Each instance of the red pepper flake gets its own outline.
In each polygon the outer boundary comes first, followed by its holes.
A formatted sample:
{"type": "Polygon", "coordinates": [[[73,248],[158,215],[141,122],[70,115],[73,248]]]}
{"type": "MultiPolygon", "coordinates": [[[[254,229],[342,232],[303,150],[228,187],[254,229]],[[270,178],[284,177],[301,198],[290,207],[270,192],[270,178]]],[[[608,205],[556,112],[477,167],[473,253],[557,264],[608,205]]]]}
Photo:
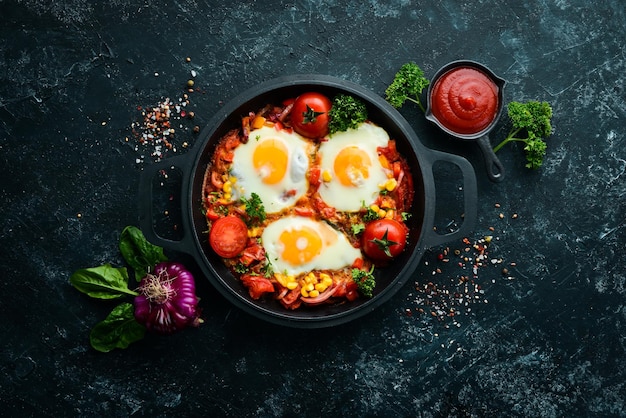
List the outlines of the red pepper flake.
{"type": "MultiPolygon", "coordinates": [[[[183,125],[181,122],[189,113],[186,108],[189,103],[188,94],[184,94],[176,101],[166,98],[160,101],[157,105],[149,107],[137,106],[137,111],[139,111],[141,116],[141,120],[132,123],[131,128],[132,134],[136,141],[135,150],[141,153],[140,157],[136,159],[137,164],[143,162],[148,155],[156,161],[160,161],[169,152],[178,152],[178,143],[176,135],[177,131],[185,132],[191,130],[196,133],[196,128],[183,125]]],[[[188,141],[181,141],[181,148],[188,148],[188,141]]]]}
{"type": "Polygon", "coordinates": [[[457,248],[447,247],[440,252],[432,254],[432,260],[424,259],[424,265],[433,267],[428,271],[421,271],[419,278],[415,281],[414,289],[406,299],[415,305],[406,309],[406,317],[427,322],[432,326],[439,323],[445,328],[460,327],[464,317],[476,315],[475,307],[479,304],[488,304],[486,294],[489,287],[484,287],[493,285],[504,278],[510,281],[511,277],[508,274],[515,263],[507,263],[509,268],[503,268],[504,261],[498,257],[494,257],[489,254],[491,244],[498,240],[494,235],[495,228],[489,227],[489,232],[481,237],[473,239],[463,237],[457,248]],[[448,255],[456,262],[446,264],[448,255]],[[408,312],[415,313],[410,316],[408,312]]]}

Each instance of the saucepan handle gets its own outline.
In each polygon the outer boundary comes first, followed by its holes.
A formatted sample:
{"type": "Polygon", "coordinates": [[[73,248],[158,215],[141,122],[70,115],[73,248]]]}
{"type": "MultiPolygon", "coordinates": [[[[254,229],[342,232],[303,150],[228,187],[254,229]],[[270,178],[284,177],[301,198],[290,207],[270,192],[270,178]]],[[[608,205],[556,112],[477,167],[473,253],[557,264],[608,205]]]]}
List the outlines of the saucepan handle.
{"type": "MultiPolygon", "coordinates": [[[[477,218],[477,188],[476,175],[473,167],[468,160],[460,156],[434,150],[430,150],[433,154],[431,160],[430,170],[435,161],[442,161],[451,163],[457,166],[461,171],[463,178],[464,210],[464,217],[461,226],[456,230],[452,232],[442,234],[431,228],[423,231],[425,247],[428,248],[433,247],[468,236],[473,229],[477,218]]],[[[434,226],[435,208],[432,211],[432,219],[427,220],[426,225],[434,226]]],[[[436,191],[433,190],[431,206],[436,207],[435,203],[436,191]]]]}
{"type": "Polygon", "coordinates": [[[154,221],[155,196],[154,195],[154,179],[162,172],[177,169],[182,172],[181,181],[182,183],[180,187],[184,190],[189,174],[189,157],[186,155],[181,155],[156,162],[145,166],[140,177],[139,186],[139,222],[140,228],[149,242],[167,249],[183,252],[192,255],[194,246],[192,232],[188,230],[189,226],[185,221],[188,217],[185,211],[188,210],[188,204],[185,200],[186,193],[181,193],[181,197],[182,231],[182,236],[180,240],[176,240],[164,237],[160,235],[155,228],[154,221]]]}
{"type": "Polygon", "coordinates": [[[488,135],[485,134],[476,140],[481,151],[485,162],[488,178],[493,182],[501,182],[504,178],[504,167],[495,153],[492,148],[488,135]]]}

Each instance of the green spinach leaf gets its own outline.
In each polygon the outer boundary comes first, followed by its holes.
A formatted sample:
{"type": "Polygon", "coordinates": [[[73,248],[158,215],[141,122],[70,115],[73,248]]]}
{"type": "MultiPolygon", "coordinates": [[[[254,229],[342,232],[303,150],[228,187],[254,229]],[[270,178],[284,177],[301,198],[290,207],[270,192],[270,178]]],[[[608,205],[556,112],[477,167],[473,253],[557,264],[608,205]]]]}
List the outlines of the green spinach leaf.
{"type": "Polygon", "coordinates": [[[113,309],[106,319],[95,326],[90,333],[90,342],[93,348],[101,352],[108,352],[116,348],[125,349],[132,343],[141,340],[144,336],[146,332],[146,328],[137,322],[134,317],[134,306],[130,303],[122,303],[113,309]]]}
{"type": "Polygon", "coordinates": [[[162,261],[167,261],[167,257],[164,255],[163,248],[154,245],[148,242],[139,228],[132,226],[128,226],[121,232],[119,247],[122,255],[128,264],[135,272],[135,279],[139,281],[148,273],[153,266],[162,261]]]}
{"type": "Polygon", "coordinates": [[[78,270],[71,275],[70,282],[75,288],[91,297],[99,299],[115,299],[127,295],[135,296],[138,294],[128,288],[128,273],[126,268],[114,268],[109,263],[98,267],[82,269],[78,270]]]}

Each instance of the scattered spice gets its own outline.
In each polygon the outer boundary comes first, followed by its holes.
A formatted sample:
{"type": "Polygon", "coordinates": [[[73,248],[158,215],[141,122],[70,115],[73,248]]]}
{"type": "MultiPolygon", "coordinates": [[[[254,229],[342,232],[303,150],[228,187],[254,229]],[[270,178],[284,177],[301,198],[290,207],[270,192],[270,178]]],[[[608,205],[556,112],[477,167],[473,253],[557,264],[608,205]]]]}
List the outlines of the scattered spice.
{"type": "MultiPolygon", "coordinates": [[[[188,110],[190,103],[190,94],[197,90],[192,88],[195,84],[196,71],[191,69],[190,73],[193,78],[187,81],[185,90],[177,100],[172,100],[168,97],[163,99],[153,107],[138,106],[137,109],[140,113],[141,118],[131,124],[131,136],[125,138],[125,142],[130,142],[133,138],[135,143],[134,150],[141,154],[136,160],[136,164],[142,164],[148,157],[156,162],[164,158],[167,153],[178,153],[179,146],[184,149],[189,147],[189,143],[186,139],[178,142],[178,138],[190,130],[198,134],[200,129],[197,125],[191,126],[184,122],[196,118],[195,111],[188,110]]],[[[191,62],[191,57],[184,58],[187,63],[191,62]]],[[[155,71],[154,76],[158,77],[159,73],[155,71]]]]}
{"type": "MultiPolygon", "coordinates": [[[[486,289],[495,283],[498,277],[508,279],[512,279],[509,268],[516,266],[515,262],[506,263],[502,258],[490,255],[490,246],[500,239],[494,235],[495,227],[488,227],[488,233],[481,237],[473,239],[465,237],[453,248],[447,247],[440,249],[424,262],[425,266],[431,267],[430,274],[426,271],[422,272],[414,285],[414,291],[408,295],[407,300],[412,306],[403,308],[404,316],[428,321],[435,320],[445,328],[460,327],[462,319],[475,314],[474,309],[481,304],[487,304],[486,289]]],[[[503,214],[497,213],[498,218],[504,218],[503,214]]],[[[500,204],[496,202],[495,207],[500,208],[500,204]]],[[[517,213],[512,217],[517,219],[517,213]]]]}
{"type": "MultiPolygon", "coordinates": [[[[143,163],[148,156],[156,162],[161,160],[169,152],[174,153],[178,152],[177,134],[189,131],[190,127],[183,121],[195,118],[195,113],[186,110],[190,103],[189,97],[187,93],[176,101],[166,98],[161,101],[155,106],[147,107],[138,106],[137,109],[140,113],[142,119],[131,124],[132,137],[135,141],[135,150],[141,154],[136,160],[136,164],[143,163]]],[[[188,142],[183,140],[180,144],[181,148],[188,148],[188,142]]],[[[126,142],[130,141],[127,136],[126,142]]]]}

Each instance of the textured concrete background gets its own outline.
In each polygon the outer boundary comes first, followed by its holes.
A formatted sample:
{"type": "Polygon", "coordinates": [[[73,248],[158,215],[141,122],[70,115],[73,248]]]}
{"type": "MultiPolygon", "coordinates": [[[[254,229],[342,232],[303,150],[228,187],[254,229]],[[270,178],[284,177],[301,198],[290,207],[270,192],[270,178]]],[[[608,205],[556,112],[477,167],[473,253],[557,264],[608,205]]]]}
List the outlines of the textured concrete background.
{"type": "MultiPolygon", "coordinates": [[[[626,273],[625,31],[626,7],[623,1],[409,1],[261,1],[227,2],[188,0],[169,2],[117,0],[103,4],[85,1],[0,0],[0,145],[1,197],[0,396],[5,416],[281,416],[501,417],[624,416],[626,393],[625,321],[626,273]],[[471,273],[471,264],[438,260],[445,247],[429,249],[413,276],[388,304],[360,320],[328,330],[294,330],[267,324],[233,308],[205,280],[198,280],[205,325],[169,338],[150,337],[122,351],[100,354],[89,348],[88,331],[110,311],[111,305],[85,298],[67,283],[72,271],[105,263],[122,264],[116,245],[123,226],[137,224],[137,189],[143,168],[155,160],[155,149],[139,145],[132,134],[133,123],[141,123],[139,107],[148,108],[168,98],[178,101],[193,70],[197,90],[189,97],[195,120],[180,119],[175,139],[176,152],[168,151],[161,159],[188,152],[194,145],[193,125],[203,126],[226,101],[260,81],[295,73],[323,73],[353,81],[381,95],[402,63],[415,60],[429,75],[456,58],[480,61],[508,81],[504,100],[547,100],[554,108],[554,134],[549,138],[546,162],[538,172],[525,169],[522,150],[511,145],[498,153],[508,173],[501,184],[487,181],[481,155],[474,144],[455,142],[442,135],[410,104],[401,109],[425,146],[465,156],[475,167],[479,185],[479,217],[471,243],[492,234],[487,261],[467,288],[459,279],[471,273]],[[452,307],[456,317],[444,315],[452,307]]],[[[443,228],[459,222],[458,176],[441,166],[437,171],[438,224],[443,228]]],[[[509,131],[504,117],[491,135],[493,144],[509,131]]],[[[448,250],[473,253],[470,244],[451,242],[448,250]]],[[[160,220],[166,230],[177,222],[172,214],[160,220]]],[[[184,254],[168,255],[197,268],[184,254]]]]}

